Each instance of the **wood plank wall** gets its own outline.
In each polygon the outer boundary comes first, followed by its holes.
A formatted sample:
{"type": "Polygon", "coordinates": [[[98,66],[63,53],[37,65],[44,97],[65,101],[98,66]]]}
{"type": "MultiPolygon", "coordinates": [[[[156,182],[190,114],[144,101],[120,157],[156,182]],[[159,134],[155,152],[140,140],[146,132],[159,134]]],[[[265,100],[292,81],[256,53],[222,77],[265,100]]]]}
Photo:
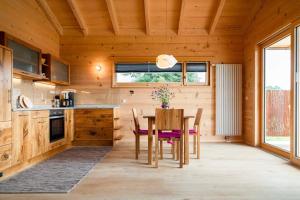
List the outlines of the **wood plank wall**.
{"type": "MultiPolygon", "coordinates": [[[[137,60],[154,59],[158,54],[165,53],[173,54],[180,60],[190,60],[209,61],[212,63],[243,63],[243,38],[240,36],[226,36],[180,37],[146,36],[132,37],[126,36],[110,37],[106,37],[86,36],[88,37],[61,37],[61,56],[66,60],[71,63],[71,87],[80,91],[77,95],[77,103],[112,103],[121,104],[121,124],[123,133],[131,134],[132,124],[132,117],[131,108],[136,107],[138,111],[142,127],[146,128],[147,124],[145,120],[142,119],[142,115],[153,111],[159,104],[151,99],[151,95],[152,88],[111,88],[111,80],[113,60],[137,60]],[[99,74],[102,87],[98,86],[97,76],[95,68],[96,64],[101,64],[103,67],[103,71],[99,74]],[[135,94],[131,95],[129,90],[133,90],[135,94]]],[[[204,107],[202,130],[203,132],[204,140],[217,141],[223,141],[224,137],[215,137],[215,84],[214,86],[215,68],[211,69],[211,86],[185,87],[174,88],[176,95],[175,99],[171,101],[171,106],[186,108],[187,112],[194,115],[198,107],[204,107]]]]}
{"type": "Polygon", "coordinates": [[[35,0],[22,0],[22,3],[18,0],[1,0],[0,3],[1,12],[0,13],[0,31],[4,31],[18,38],[39,48],[46,53],[51,53],[57,56],[59,55],[59,36],[53,27],[50,23],[45,15],[38,5],[35,0]]]}
{"type": "Polygon", "coordinates": [[[259,145],[259,127],[256,125],[259,119],[258,117],[260,114],[258,107],[257,101],[258,97],[257,96],[259,89],[258,84],[255,77],[259,69],[256,68],[258,60],[257,44],[272,34],[293,21],[300,17],[300,0],[266,0],[261,3],[260,9],[254,17],[251,25],[246,32],[249,32],[245,35],[244,54],[244,65],[245,63],[244,72],[244,82],[243,86],[244,90],[244,103],[243,107],[244,111],[243,117],[244,139],[245,142],[250,145],[259,145]]]}

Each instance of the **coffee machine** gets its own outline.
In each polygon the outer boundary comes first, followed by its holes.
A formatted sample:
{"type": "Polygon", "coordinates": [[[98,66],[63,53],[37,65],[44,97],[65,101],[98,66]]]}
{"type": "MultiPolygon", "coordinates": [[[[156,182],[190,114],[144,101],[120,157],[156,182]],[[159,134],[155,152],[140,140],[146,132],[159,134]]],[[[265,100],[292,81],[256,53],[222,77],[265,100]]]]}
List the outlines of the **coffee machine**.
{"type": "Polygon", "coordinates": [[[63,91],[61,92],[60,105],[62,107],[74,107],[75,103],[74,101],[75,93],[72,91],[63,91]]]}

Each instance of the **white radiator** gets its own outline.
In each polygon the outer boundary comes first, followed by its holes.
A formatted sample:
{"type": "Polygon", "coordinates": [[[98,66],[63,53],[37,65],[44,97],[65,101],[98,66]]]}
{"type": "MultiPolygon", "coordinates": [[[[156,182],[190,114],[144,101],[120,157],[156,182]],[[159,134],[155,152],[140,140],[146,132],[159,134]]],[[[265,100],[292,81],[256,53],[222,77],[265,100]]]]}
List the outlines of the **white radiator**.
{"type": "Polygon", "coordinates": [[[216,67],[216,134],[223,136],[234,136],[241,135],[242,127],[242,64],[217,64],[216,67]]]}

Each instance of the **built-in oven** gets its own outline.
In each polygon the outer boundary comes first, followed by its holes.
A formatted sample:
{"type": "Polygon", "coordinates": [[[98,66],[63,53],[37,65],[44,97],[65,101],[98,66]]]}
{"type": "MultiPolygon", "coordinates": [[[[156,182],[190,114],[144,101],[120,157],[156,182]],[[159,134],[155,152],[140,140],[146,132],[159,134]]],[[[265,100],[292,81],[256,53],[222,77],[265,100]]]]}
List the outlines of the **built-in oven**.
{"type": "Polygon", "coordinates": [[[50,114],[49,118],[50,120],[50,142],[53,142],[61,139],[65,137],[65,125],[64,114],[64,110],[62,109],[53,109],[55,110],[50,110],[50,114]]]}

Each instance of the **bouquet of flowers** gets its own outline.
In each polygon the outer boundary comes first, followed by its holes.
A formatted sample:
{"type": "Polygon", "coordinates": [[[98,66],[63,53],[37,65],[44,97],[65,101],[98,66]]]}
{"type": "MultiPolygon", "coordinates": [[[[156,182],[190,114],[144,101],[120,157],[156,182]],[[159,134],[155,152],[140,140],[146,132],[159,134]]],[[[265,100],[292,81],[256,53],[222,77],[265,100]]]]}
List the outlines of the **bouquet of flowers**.
{"type": "Polygon", "coordinates": [[[171,99],[175,97],[174,91],[173,93],[167,86],[161,86],[163,87],[154,88],[154,90],[151,95],[153,99],[158,100],[161,102],[161,107],[164,108],[169,108],[169,104],[171,99]]]}

